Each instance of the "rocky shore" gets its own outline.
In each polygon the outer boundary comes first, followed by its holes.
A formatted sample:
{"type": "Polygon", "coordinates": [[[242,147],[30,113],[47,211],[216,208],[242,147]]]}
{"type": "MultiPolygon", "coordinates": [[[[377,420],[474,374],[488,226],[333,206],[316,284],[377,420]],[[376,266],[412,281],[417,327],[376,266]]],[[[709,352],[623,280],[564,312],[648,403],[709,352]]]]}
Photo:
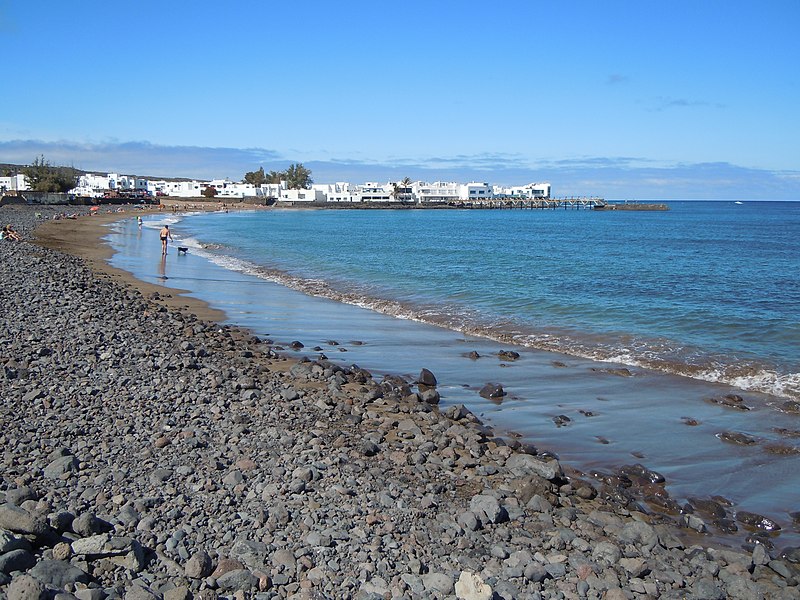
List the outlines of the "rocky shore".
{"type": "MultiPolygon", "coordinates": [[[[1,207],[0,220],[13,223],[26,240],[0,242],[3,284],[0,288],[0,411],[3,458],[0,485],[0,598],[61,600],[231,598],[461,599],[798,598],[800,549],[774,548],[757,536],[746,549],[715,548],[683,534],[704,529],[702,513],[671,520],[640,505],[619,482],[643,480],[656,498],[661,483],[656,474],[635,466],[605,482],[569,477],[556,458],[497,435],[461,406],[438,408],[435,375],[423,370],[417,383],[389,377],[379,381],[360,368],[280,354],[269,341],[184,311],[175,295],[121,282],[77,257],[31,243],[34,226],[64,209],[1,207]]],[[[768,534],[756,519],[749,526],[768,534]]]]}

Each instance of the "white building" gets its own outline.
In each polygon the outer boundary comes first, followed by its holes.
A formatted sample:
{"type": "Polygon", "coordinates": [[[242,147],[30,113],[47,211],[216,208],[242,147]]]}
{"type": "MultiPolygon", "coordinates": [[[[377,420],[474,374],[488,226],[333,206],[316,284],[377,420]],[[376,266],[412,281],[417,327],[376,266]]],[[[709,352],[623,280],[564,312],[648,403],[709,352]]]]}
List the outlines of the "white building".
{"type": "Polygon", "coordinates": [[[495,197],[504,198],[531,199],[545,199],[550,198],[551,192],[551,183],[531,183],[523,186],[512,186],[508,187],[498,186],[494,186],[494,193],[495,197]]]}
{"type": "Polygon", "coordinates": [[[280,198],[280,193],[282,189],[285,189],[285,185],[279,184],[261,184],[256,190],[256,196],[262,198],[275,200],[280,198]]]}
{"type": "Polygon", "coordinates": [[[472,182],[459,185],[459,200],[464,201],[472,201],[487,200],[493,198],[493,191],[492,186],[485,182],[472,182]]]}
{"type": "Polygon", "coordinates": [[[326,200],[326,195],[322,190],[316,189],[281,189],[279,199],[284,202],[299,203],[310,203],[314,202],[319,203],[324,203],[326,200]]]}
{"type": "Polygon", "coordinates": [[[109,173],[105,175],[90,173],[86,173],[78,176],[77,186],[68,192],[77,196],[88,197],[102,197],[107,191],[146,191],[146,180],[138,179],[132,176],[122,175],[114,173],[109,173]],[[144,187],[139,186],[141,182],[145,183],[144,187]]]}
{"type": "Polygon", "coordinates": [[[384,185],[373,182],[368,182],[357,187],[354,196],[356,202],[380,202],[385,203],[395,201],[393,194],[393,190],[392,186],[388,184],[384,185]]]}
{"type": "Polygon", "coordinates": [[[157,190],[170,197],[196,198],[201,196],[201,186],[206,185],[198,181],[170,181],[158,182],[164,189],[157,190]]]}
{"type": "Polygon", "coordinates": [[[6,177],[0,177],[0,194],[13,193],[25,191],[29,190],[27,178],[23,173],[6,177]]]}
{"type": "Polygon", "coordinates": [[[235,198],[256,197],[257,195],[255,184],[234,182],[227,178],[225,179],[216,179],[206,183],[201,184],[201,196],[208,187],[213,187],[217,192],[214,198],[225,199],[235,198]]]}
{"type": "Polygon", "coordinates": [[[333,184],[313,184],[311,189],[320,191],[326,196],[326,202],[333,203],[349,202],[349,203],[362,201],[356,187],[347,182],[337,182],[333,184]]]}
{"type": "Polygon", "coordinates": [[[429,203],[445,203],[459,201],[461,192],[460,189],[461,184],[453,182],[436,182],[432,183],[420,182],[416,182],[412,187],[413,195],[417,202],[422,204],[429,203]]]}

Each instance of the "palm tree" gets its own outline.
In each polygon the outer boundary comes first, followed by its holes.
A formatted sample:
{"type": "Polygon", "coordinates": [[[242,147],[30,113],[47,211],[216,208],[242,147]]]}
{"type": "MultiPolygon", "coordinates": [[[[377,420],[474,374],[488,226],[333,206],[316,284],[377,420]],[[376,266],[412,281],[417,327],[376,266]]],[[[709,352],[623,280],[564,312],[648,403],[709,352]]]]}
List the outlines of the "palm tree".
{"type": "Polygon", "coordinates": [[[399,187],[402,191],[401,193],[404,201],[409,200],[410,192],[410,188],[413,182],[407,175],[404,179],[399,182],[399,184],[395,184],[395,194],[399,187]]]}

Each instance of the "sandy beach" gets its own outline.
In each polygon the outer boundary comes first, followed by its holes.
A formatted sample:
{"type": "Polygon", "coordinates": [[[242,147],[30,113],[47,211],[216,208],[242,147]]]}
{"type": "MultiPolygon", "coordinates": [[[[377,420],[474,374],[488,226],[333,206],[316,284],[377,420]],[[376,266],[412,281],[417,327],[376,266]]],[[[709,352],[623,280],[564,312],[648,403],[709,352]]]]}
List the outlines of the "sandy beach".
{"type": "Polygon", "coordinates": [[[703,533],[726,507],[710,502],[703,509],[671,515],[650,510],[638,501],[642,490],[667,499],[660,476],[639,465],[600,482],[580,479],[551,455],[498,436],[461,405],[439,410],[436,375],[423,370],[414,382],[388,376],[379,381],[365,370],[283,355],[248,331],[219,324],[224,315],[181,290],[149,285],[108,264],[111,251],[102,241],[106,224],[143,213],[131,210],[54,220],[57,208],[0,207],[1,218],[23,232],[23,242],[0,242],[4,282],[0,294],[4,327],[0,341],[3,472],[0,490],[0,592],[10,599],[197,598],[456,598],[467,600],[542,598],[798,598],[800,551],[770,544],[770,519],[740,511],[735,520],[753,534],[743,549],[713,546],[703,533]]]}

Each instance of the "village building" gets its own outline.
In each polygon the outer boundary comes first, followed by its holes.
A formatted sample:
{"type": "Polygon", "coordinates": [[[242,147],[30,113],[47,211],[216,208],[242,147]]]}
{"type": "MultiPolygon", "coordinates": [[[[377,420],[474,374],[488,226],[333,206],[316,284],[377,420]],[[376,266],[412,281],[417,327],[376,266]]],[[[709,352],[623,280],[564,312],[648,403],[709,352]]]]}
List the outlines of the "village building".
{"type": "Polygon", "coordinates": [[[26,176],[22,174],[17,174],[12,176],[0,177],[0,195],[15,195],[19,192],[27,191],[29,188],[26,176]]]}
{"type": "MultiPolygon", "coordinates": [[[[188,198],[210,197],[222,200],[252,198],[296,204],[351,203],[373,203],[378,204],[413,203],[421,205],[452,204],[470,204],[496,200],[541,200],[550,198],[551,188],[550,183],[531,183],[520,186],[493,186],[486,182],[459,183],[438,181],[431,183],[419,181],[409,184],[398,182],[353,184],[348,182],[313,184],[307,189],[287,189],[286,182],[255,185],[250,183],[233,181],[228,178],[205,181],[191,180],[152,180],[113,173],[103,175],[87,173],[79,177],[78,184],[70,193],[76,196],[95,198],[132,194],[136,196],[188,198]]],[[[28,189],[25,175],[0,178],[0,189],[10,192],[28,189]]]]}
{"type": "Polygon", "coordinates": [[[551,185],[548,183],[532,183],[522,186],[513,186],[509,187],[497,186],[493,186],[493,194],[495,198],[523,199],[527,200],[544,199],[549,199],[551,194],[551,185]]]}

